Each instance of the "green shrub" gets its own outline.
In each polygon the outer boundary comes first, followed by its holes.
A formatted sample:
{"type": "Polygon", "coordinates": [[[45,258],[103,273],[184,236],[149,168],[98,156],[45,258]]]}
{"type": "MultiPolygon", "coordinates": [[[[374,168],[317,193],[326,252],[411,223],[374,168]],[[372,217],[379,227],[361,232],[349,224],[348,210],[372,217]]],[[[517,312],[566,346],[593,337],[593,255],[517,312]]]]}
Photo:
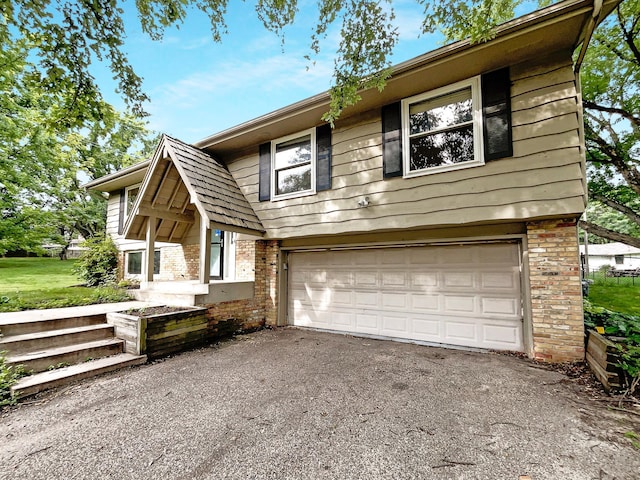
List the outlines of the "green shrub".
{"type": "Polygon", "coordinates": [[[596,306],[585,300],[584,303],[584,311],[585,327],[593,329],[599,326],[604,328],[605,335],[620,337],[616,344],[618,348],[621,360],[617,365],[625,372],[628,388],[627,393],[632,395],[640,383],[640,316],[619,313],[608,310],[602,307],[596,306]]]}
{"type": "Polygon", "coordinates": [[[83,246],[88,247],[88,250],[84,251],[74,268],[75,273],[81,277],[89,287],[112,285],[116,284],[118,251],[116,246],[111,237],[107,236],[90,239],[84,242],[83,246]]]}
{"type": "Polygon", "coordinates": [[[17,399],[11,394],[11,388],[20,378],[26,374],[22,366],[15,366],[7,365],[4,351],[0,353],[0,408],[9,405],[15,404],[17,399]]]}

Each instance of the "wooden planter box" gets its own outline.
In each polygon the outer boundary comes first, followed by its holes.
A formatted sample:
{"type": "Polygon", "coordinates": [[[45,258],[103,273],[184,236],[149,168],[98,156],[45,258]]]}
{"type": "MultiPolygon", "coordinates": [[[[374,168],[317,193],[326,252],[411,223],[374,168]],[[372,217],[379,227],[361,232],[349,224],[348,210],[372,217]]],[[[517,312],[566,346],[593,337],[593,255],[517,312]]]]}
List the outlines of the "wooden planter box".
{"type": "Polygon", "coordinates": [[[115,327],[115,335],[125,341],[125,352],[137,355],[147,355],[149,359],[158,358],[206,344],[211,340],[209,322],[206,315],[207,309],[199,307],[177,309],[171,312],[155,313],[151,309],[148,315],[143,311],[137,314],[121,312],[107,314],[107,322],[115,327]]]}
{"type": "Polygon", "coordinates": [[[620,360],[616,343],[612,340],[590,329],[588,335],[586,358],[588,364],[592,371],[602,384],[607,392],[613,389],[620,389],[625,387],[625,378],[623,370],[616,365],[620,360]]]}

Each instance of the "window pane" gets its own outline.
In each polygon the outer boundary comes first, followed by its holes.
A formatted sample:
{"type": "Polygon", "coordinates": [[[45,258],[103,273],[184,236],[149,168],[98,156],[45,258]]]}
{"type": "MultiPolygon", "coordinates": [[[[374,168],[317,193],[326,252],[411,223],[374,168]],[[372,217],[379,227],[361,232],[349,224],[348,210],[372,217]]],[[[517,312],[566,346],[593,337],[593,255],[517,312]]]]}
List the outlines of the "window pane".
{"type": "Polygon", "coordinates": [[[410,105],[409,109],[410,123],[410,134],[414,134],[453,126],[472,121],[472,113],[471,87],[465,89],[410,105]]]}
{"type": "Polygon", "coordinates": [[[295,165],[311,162],[311,135],[306,135],[306,136],[282,143],[276,145],[275,168],[277,170],[295,165]]]}
{"type": "Polygon", "coordinates": [[[127,190],[126,206],[127,206],[126,212],[127,216],[131,211],[136,200],[139,192],[139,187],[137,187],[127,190]]]}
{"type": "Polygon", "coordinates": [[[276,187],[278,195],[283,194],[307,190],[311,190],[311,164],[301,166],[277,172],[276,173],[276,187]]]}
{"type": "Polygon", "coordinates": [[[155,250],[157,251],[154,251],[154,274],[159,274],[160,272],[161,253],[159,250],[155,250]]]}
{"type": "Polygon", "coordinates": [[[127,274],[141,274],[142,252],[129,252],[127,255],[127,274]]]}
{"type": "Polygon", "coordinates": [[[410,169],[411,171],[446,165],[451,165],[474,160],[473,135],[472,126],[468,125],[457,129],[417,138],[410,139],[410,169]]]}

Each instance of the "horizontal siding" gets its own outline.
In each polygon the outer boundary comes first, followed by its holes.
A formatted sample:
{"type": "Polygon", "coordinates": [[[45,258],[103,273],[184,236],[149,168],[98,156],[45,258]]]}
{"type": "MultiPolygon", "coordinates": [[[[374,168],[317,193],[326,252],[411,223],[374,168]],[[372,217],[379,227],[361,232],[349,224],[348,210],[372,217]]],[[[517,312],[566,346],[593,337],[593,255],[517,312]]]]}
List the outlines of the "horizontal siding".
{"type": "Polygon", "coordinates": [[[116,192],[110,192],[107,205],[106,228],[106,233],[113,236],[114,240],[118,236],[119,218],[119,210],[120,194],[116,192]]]}
{"type": "Polygon", "coordinates": [[[229,169],[265,227],[269,238],[290,238],[383,230],[441,226],[503,221],[522,221],[535,218],[578,214],[584,207],[584,186],[578,130],[578,105],[571,63],[564,59],[543,67],[520,65],[512,68],[513,157],[489,162],[483,166],[405,179],[401,178],[382,179],[382,136],[379,112],[374,112],[345,127],[338,126],[332,134],[333,168],[333,189],[313,195],[275,202],[258,202],[258,153],[230,162],[229,169]],[[365,196],[369,197],[369,208],[358,208],[357,202],[365,196]]]}

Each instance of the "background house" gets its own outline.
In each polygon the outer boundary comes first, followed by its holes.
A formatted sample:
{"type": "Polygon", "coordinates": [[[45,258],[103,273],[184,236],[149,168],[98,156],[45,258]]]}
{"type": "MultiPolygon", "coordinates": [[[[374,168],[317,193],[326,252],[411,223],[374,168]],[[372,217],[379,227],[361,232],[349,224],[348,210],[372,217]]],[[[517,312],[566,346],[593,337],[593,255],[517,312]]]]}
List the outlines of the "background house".
{"type": "MultiPolygon", "coordinates": [[[[588,245],[588,258],[590,271],[596,271],[604,267],[609,267],[618,270],[628,270],[640,268],[640,249],[618,242],[588,245]]],[[[584,256],[585,250],[584,245],[580,245],[580,251],[584,256]]]]}

